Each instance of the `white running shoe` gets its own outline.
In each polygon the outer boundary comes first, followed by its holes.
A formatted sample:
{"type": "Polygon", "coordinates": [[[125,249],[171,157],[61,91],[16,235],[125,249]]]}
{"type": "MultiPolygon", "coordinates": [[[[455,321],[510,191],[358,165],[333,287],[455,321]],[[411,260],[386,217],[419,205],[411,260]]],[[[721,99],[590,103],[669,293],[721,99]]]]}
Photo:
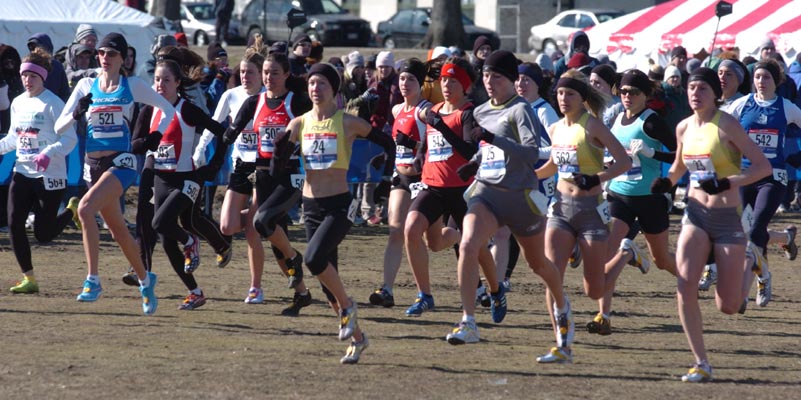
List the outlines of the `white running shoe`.
{"type": "Polygon", "coordinates": [[[696,364],[689,370],[687,374],[683,375],[681,379],[684,382],[689,382],[693,383],[702,382],[707,382],[712,380],[712,367],[706,362],[700,364],[696,364]]]}
{"type": "Polygon", "coordinates": [[[476,324],[472,322],[461,321],[457,326],[453,328],[452,332],[445,336],[449,344],[456,345],[471,343],[478,343],[480,340],[479,333],[476,324]]]}
{"type": "Polygon", "coordinates": [[[566,307],[567,305],[567,311],[563,314],[558,313],[556,303],[553,303],[554,319],[557,323],[558,331],[557,338],[557,343],[558,347],[563,348],[569,347],[572,343],[574,339],[575,331],[574,320],[573,322],[571,306],[569,300],[565,296],[566,307]]]}
{"type": "Polygon", "coordinates": [[[761,307],[767,306],[771,299],[772,295],[771,273],[767,272],[761,277],[757,277],[757,282],[758,289],[756,298],[757,304],[761,307]]]}
{"type": "Polygon", "coordinates": [[[627,238],[621,240],[620,246],[620,250],[627,251],[631,253],[632,257],[628,264],[637,267],[644,274],[649,271],[651,262],[647,255],[645,255],[633,241],[627,238]]]}
{"type": "Polygon", "coordinates": [[[342,309],[340,312],[340,317],[339,340],[343,341],[351,338],[358,325],[357,318],[357,303],[351,300],[352,304],[350,308],[342,309]]]}
{"type": "Polygon", "coordinates": [[[572,351],[568,348],[552,347],[548,353],[542,356],[537,357],[536,360],[539,363],[572,363],[572,351]]]}
{"type": "Polygon", "coordinates": [[[369,346],[369,341],[366,335],[363,334],[363,339],[359,342],[354,342],[352,341],[347,350],[345,356],[342,357],[340,361],[343,364],[354,364],[358,363],[361,355],[369,346]]]}
{"type": "Polygon", "coordinates": [[[245,303],[250,304],[262,304],[264,300],[263,290],[260,288],[251,288],[248,293],[247,297],[244,300],[245,303]]]}
{"type": "Polygon", "coordinates": [[[716,283],[717,279],[717,268],[715,263],[705,265],[703,273],[701,278],[699,281],[699,290],[706,291],[710,288],[712,284],[716,283]]]}

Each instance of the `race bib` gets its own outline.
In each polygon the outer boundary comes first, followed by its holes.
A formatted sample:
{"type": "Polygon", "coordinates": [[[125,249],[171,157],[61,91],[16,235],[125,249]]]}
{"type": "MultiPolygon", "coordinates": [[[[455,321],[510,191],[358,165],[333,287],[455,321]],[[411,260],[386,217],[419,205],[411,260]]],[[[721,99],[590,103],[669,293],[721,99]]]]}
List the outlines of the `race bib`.
{"type": "Polygon", "coordinates": [[[754,217],[752,205],[748,204],[750,205],[746,205],[742,212],[741,218],[741,222],[744,232],[750,232],[752,226],[754,221],[754,217]]]}
{"type": "Polygon", "coordinates": [[[83,180],[88,183],[92,183],[91,174],[91,170],[89,164],[85,163],[84,162],[83,173],[83,180]]]}
{"type": "Polygon", "coordinates": [[[240,159],[244,162],[255,162],[257,157],[257,153],[259,142],[258,134],[253,131],[242,131],[237,140],[237,144],[236,145],[240,155],[240,159]]]}
{"type": "Polygon", "coordinates": [[[357,199],[353,199],[348,209],[347,215],[347,219],[352,223],[355,221],[357,211],[359,208],[359,202],[357,199]]]}
{"type": "Polygon", "coordinates": [[[782,185],[787,186],[788,184],[788,178],[787,171],[784,169],[778,169],[774,168],[772,172],[773,172],[773,179],[776,181],[781,183],[782,185]]]}
{"type": "Polygon", "coordinates": [[[554,194],[556,189],[556,182],[555,177],[551,176],[541,181],[542,185],[543,193],[547,198],[553,197],[554,194]]]}
{"type": "Polygon", "coordinates": [[[428,160],[430,162],[436,162],[445,161],[453,155],[453,149],[450,143],[446,140],[442,134],[437,132],[427,134],[428,160]]]}
{"type": "Polygon", "coordinates": [[[113,165],[119,168],[122,168],[136,170],[137,168],[137,162],[136,158],[133,154],[129,153],[122,153],[113,159],[113,165]]]}
{"type": "Polygon", "coordinates": [[[421,182],[416,182],[411,184],[410,183],[409,187],[411,194],[411,199],[415,199],[419,194],[420,192],[428,187],[425,183],[421,182]]]}
{"type": "Polygon", "coordinates": [[[337,160],[337,133],[304,133],[303,136],[301,150],[306,168],[314,170],[329,169],[337,160]]]}
{"type": "Polygon", "coordinates": [[[551,152],[551,156],[558,169],[558,175],[560,179],[572,180],[572,174],[580,172],[577,155],[577,147],[574,145],[553,145],[551,152]]]}
{"type": "Polygon", "coordinates": [[[777,150],[779,139],[779,134],[777,130],[771,129],[750,129],[748,134],[752,141],[760,147],[766,158],[775,158],[777,155],[777,150]]]}
{"type": "Polygon", "coordinates": [[[398,145],[396,148],[396,155],[395,162],[396,166],[401,165],[409,165],[413,164],[415,154],[413,150],[405,146],[398,145]]]}
{"type": "MultiPolygon", "coordinates": [[[[38,130],[37,131],[25,132],[19,133],[17,140],[17,150],[16,148],[17,159],[21,162],[28,162],[33,160],[40,152],[40,146],[38,138],[38,130]]],[[[27,128],[31,130],[35,128],[27,128]]]]}
{"type": "Polygon", "coordinates": [[[92,127],[93,137],[97,139],[105,139],[122,137],[124,133],[124,125],[123,110],[122,106],[114,105],[108,106],[90,107],[90,123],[92,127]]]}
{"type": "Polygon", "coordinates": [[[193,181],[189,180],[185,180],[184,185],[182,191],[183,194],[190,198],[193,203],[195,202],[200,192],[200,185],[193,181]]]}
{"type": "Polygon", "coordinates": [[[638,181],[642,180],[642,170],[640,160],[638,155],[631,155],[629,151],[627,152],[629,156],[632,161],[632,166],[629,170],[613,179],[617,181],[638,181]]]}
{"type": "Polygon", "coordinates": [[[259,125],[259,151],[263,153],[267,153],[271,154],[275,151],[274,142],[276,137],[283,131],[282,127],[269,126],[265,125],[259,125]]]}
{"type": "Polygon", "coordinates": [[[44,177],[43,180],[45,190],[50,191],[65,189],[66,187],[66,179],[44,177]]]}
{"type": "Polygon", "coordinates": [[[538,214],[542,216],[548,214],[548,203],[549,203],[548,199],[544,194],[537,190],[532,190],[527,194],[538,210],[538,214]]]}
{"type": "Polygon", "coordinates": [[[302,190],[305,180],[305,174],[291,174],[290,177],[290,182],[293,187],[297,189],[302,190]]]}
{"type": "Polygon", "coordinates": [[[478,173],[479,177],[484,178],[489,178],[502,179],[506,172],[505,154],[503,150],[495,146],[482,141],[480,145],[482,156],[482,161],[478,173]]]}
{"type": "Polygon", "coordinates": [[[604,224],[609,224],[611,221],[611,214],[610,214],[608,201],[605,200],[599,204],[596,208],[597,211],[601,219],[604,224]]]}
{"type": "Polygon", "coordinates": [[[715,169],[710,154],[694,155],[685,155],[682,156],[684,162],[690,172],[690,179],[692,187],[699,187],[699,181],[716,177],[715,169]]]}
{"type": "Polygon", "coordinates": [[[156,152],[155,159],[156,169],[175,169],[177,166],[177,159],[175,150],[175,146],[173,143],[161,142],[156,152]]]}

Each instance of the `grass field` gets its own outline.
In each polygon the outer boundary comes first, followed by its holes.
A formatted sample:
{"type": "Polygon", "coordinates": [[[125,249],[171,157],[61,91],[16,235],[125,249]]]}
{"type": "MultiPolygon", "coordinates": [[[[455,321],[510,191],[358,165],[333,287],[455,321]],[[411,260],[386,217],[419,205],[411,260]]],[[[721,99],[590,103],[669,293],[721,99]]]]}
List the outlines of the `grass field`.
{"type": "MultiPolygon", "coordinates": [[[[195,274],[210,301],[195,312],[176,309],[186,292],[157,247],[154,270],[159,276],[159,308],[156,316],[143,317],[137,289],[123,285],[119,278],[128,266],[107,232],[103,232],[100,269],[104,292],[99,302],[88,304],[74,301],[86,272],[79,231],[69,229],[53,243],[33,246],[34,261],[42,293],[34,295],[12,295],[6,291],[20,275],[6,235],[0,233],[0,281],[4,286],[0,298],[2,357],[0,368],[2,399],[138,399],[373,398],[396,399],[497,398],[593,398],[604,399],[683,398],[795,398],[801,381],[801,312],[798,299],[801,294],[798,261],[788,263],[775,248],[770,255],[774,277],[774,299],[766,309],[752,305],[745,315],[726,316],[715,311],[713,292],[701,293],[707,344],[715,376],[714,383],[699,385],[682,383],[679,379],[693,360],[676,313],[675,279],[655,269],[643,276],[636,268],[625,269],[618,284],[612,319],[614,333],[610,336],[589,335],[583,327],[597,312],[595,303],[582,295],[580,270],[568,269],[565,283],[573,304],[577,330],[573,365],[538,365],[534,358],[547,351],[554,341],[543,302],[543,285],[522,263],[514,274],[509,313],[503,324],[493,325],[487,309],[477,315],[482,342],[456,348],[443,340],[461,314],[452,252],[431,255],[431,271],[437,308],[419,318],[405,318],[404,311],[416,294],[410,270],[404,260],[395,292],[397,306],[390,309],[369,307],[367,297],[381,282],[382,258],[386,227],[354,228],[340,248],[341,272],[349,292],[359,304],[360,323],[372,343],[357,366],[341,366],[339,360],[348,345],[336,339],[337,322],[313,278],[308,280],[316,301],[295,318],[279,315],[292,296],[270,255],[265,265],[265,305],[243,304],[249,283],[245,241],[237,239],[232,263],[222,271],[212,266],[213,254],[208,246],[202,247],[203,264],[195,274]]],[[[290,236],[300,249],[305,248],[301,227],[292,227],[290,236]]],[[[779,216],[777,226],[800,219],[779,216]]],[[[674,238],[679,225],[674,216],[671,232],[674,238]]]]}

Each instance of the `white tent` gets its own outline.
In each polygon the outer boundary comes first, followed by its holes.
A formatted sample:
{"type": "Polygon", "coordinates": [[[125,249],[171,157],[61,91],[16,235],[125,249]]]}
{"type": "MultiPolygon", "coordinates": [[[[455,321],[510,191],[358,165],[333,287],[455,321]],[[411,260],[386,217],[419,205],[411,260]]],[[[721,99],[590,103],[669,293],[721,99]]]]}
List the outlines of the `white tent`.
{"type": "Polygon", "coordinates": [[[644,68],[649,57],[663,65],[667,63],[670,50],[677,45],[683,45],[691,55],[704,49],[709,53],[714,38],[716,48],[739,47],[741,59],[747,55],[758,55],[760,45],[768,36],[774,41],[778,52],[784,55],[788,63],[787,57],[794,57],[801,49],[801,8],[798,1],[786,0],[725,0],[733,5],[733,13],[721,18],[717,36],[715,30],[718,19],[715,15],[715,7],[719,0],[673,0],[629,14],[596,26],[587,31],[592,45],[591,51],[593,55],[608,54],[610,59],[616,62],[620,70],[635,67],[644,68]]]}
{"type": "Polygon", "coordinates": [[[42,0],[22,1],[2,0],[0,4],[0,42],[14,46],[22,56],[27,54],[27,39],[35,33],[43,32],[49,35],[56,50],[72,42],[79,24],[84,23],[91,24],[98,34],[98,40],[110,32],[119,32],[125,36],[129,45],[135,47],[137,52],[137,63],[140,65],[150,57],[149,50],[154,37],[169,32],[149,25],[153,22],[154,17],[113,1],[105,0],[42,0]]]}

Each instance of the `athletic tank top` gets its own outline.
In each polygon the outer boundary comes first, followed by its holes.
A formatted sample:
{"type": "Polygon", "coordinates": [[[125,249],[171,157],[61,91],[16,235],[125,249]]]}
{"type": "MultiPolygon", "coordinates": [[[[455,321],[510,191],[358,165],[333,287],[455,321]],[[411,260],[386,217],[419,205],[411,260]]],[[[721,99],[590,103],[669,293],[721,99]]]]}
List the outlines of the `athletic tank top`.
{"type": "Polygon", "coordinates": [[[722,111],[717,111],[712,120],[701,127],[688,127],[684,135],[682,145],[682,158],[690,173],[691,184],[696,188],[699,180],[717,177],[727,177],[740,173],[740,162],[742,158],[741,154],[730,149],[720,141],[719,130],[719,122],[722,111]]]}
{"type": "Polygon", "coordinates": [[[289,92],[282,103],[274,109],[270,109],[266,102],[266,92],[260,94],[253,122],[254,127],[258,134],[259,141],[258,156],[261,159],[270,159],[274,151],[274,141],[276,137],[284,132],[286,127],[294,117],[294,115],[291,110],[291,103],[293,96],[293,92],[289,92]]]}
{"type": "MultiPolygon", "coordinates": [[[[770,105],[764,106],[759,105],[754,98],[754,94],[750,94],[741,111],[739,121],[752,141],[756,143],[774,169],[785,169],[784,150],[785,136],[788,124],[784,107],[784,99],[778,95],[770,105]]],[[[742,168],[748,168],[751,164],[750,160],[743,159],[742,168]]]]}
{"type": "MultiPolygon", "coordinates": [[[[192,156],[196,140],[196,128],[190,125],[183,119],[182,111],[185,101],[182,97],[175,106],[176,112],[168,127],[163,134],[154,158],[154,168],[161,171],[172,172],[186,172],[194,170],[194,165],[192,161],[192,156]]],[[[150,127],[151,132],[156,130],[162,117],[162,111],[156,107],[151,118],[150,127]]]]}
{"type": "MultiPolygon", "coordinates": [[[[628,196],[641,196],[651,194],[650,186],[654,179],[661,175],[661,166],[659,161],[645,156],[638,156],[636,160],[632,159],[633,167],[622,175],[614,178],[610,184],[609,189],[616,193],[628,196]]],[[[629,152],[630,142],[635,139],[640,139],[647,146],[653,149],[662,149],[661,142],[645,134],[643,127],[645,120],[656,112],[647,108],[636,120],[626,126],[621,123],[624,113],[619,114],[616,118],[611,131],[625,149],[629,152]]]]}
{"type": "Polygon", "coordinates": [[[314,170],[322,170],[331,168],[348,170],[350,162],[351,149],[347,144],[343,121],[345,113],[340,108],[330,118],[320,121],[315,120],[310,112],[304,114],[301,120],[301,127],[299,136],[301,152],[305,169],[314,170]]]}
{"type": "Polygon", "coordinates": [[[101,91],[99,87],[99,79],[95,79],[91,86],[92,102],[88,111],[88,120],[86,146],[86,153],[97,151],[108,150],[128,152],[131,148],[130,121],[133,111],[134,101],[127,77],[121,75],[119,85],[114,92],[108,93],[101,91]]]}
{"type": "MultiPolygon", "coordinates": [[[[437,129],[427,125],[425,133],[427,146],[426,161],[424,165],[421,180],[427,185],[437,187],[463,187],[472,183],[473,178],[466,182],[461,180],[456,172],[458,168],[469,162],[458,153],[454,151],[451,145],[437,129]]],[[[462,119],[462,114],[473,107],[472,103],[468,102],[459,109],[448,115],[442,115],[443,122],[455,133],[459,135],[463,132],[462,119]]],[[[445,103],[439,103],[431,108],[437,113],[445,103]]]]}
{"type": "Polygon", "coordinates": [[[558,169],[558,179],[572,181],[572,173],[578,173],[592,175],[596,174],[603,170],[603,149],[595,146],[587,139],[586,125],[590,114],[585,112],[576,123],[568,127],[561,121],[556,125],[553,134],[551,156],[558,169]]]}
{"type": "MultiPolygon", "coordinates": [[[[396,137],[398,131],[402,132],[417,142],[421,142],[421,138],[425,139],[426,124],[419,119],[419,113],[421,108],[431,103],[423,99],[409,111],[405,111],[403,105],[395,119],[392,129],[392,133],[393,141],[396,137]]],[[[398,145],[396,148],[395,166],[411,166],[417,151],[403,146],[398,145]]]]}

